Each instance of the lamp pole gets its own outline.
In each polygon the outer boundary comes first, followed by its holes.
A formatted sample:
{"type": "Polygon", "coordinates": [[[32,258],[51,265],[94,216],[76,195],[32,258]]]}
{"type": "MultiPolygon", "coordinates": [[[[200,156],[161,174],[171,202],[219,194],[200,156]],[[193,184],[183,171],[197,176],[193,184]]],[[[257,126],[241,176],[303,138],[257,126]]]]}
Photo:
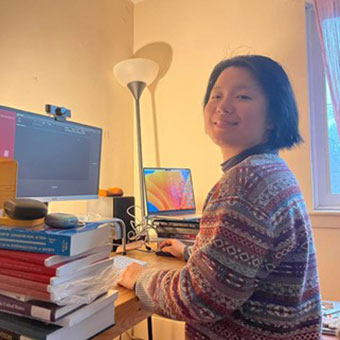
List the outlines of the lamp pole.
{"type": "MultiPolygon", "coordinates": [[[[122,61],[115,66],[114,71],[116,77],[121,84],[128,87],[132,94],[135,100],[136,123],[137,137],[138,153],[139,173],[140,191],[142,222],[142,227],[146,234],[146,238],[148,241],[149,237],[147,232],[145,220],[146,215],[145,212],[145,194],[144,183],[143,168],[142,145],[141,133],[140,112],[140,104],[139,100],[144,88],[152,82],[156,77],[159,70],[159,66],[154,61],[141,58],[133,58],[122,61]]],[[[148,339],[153,340],[152,329],[152,320],[150,315],[148,318],[148,339]]]]}
{"type": "Polygon", "coordinates": [[[139,170],[140,195],[141,203],[141,211],[143,224],[146,216],[145,211],[145,199],[144,184],[143,167],[142,144],[141,132],[140,113],[140,103],[139,99],[143,91],[146,86],[146,83],[141,81],[134,81],[127,84],[127,86],[131,92],[135,100],[136,125],[137,135],[138,156],[139,170]]]}

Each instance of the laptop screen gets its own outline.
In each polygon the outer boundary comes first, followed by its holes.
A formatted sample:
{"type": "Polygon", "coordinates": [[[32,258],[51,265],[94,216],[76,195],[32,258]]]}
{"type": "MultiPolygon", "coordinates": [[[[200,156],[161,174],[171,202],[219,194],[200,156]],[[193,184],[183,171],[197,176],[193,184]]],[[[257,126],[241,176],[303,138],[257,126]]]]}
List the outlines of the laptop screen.
{"type": "Polygon", "coordinates": [[[152,214],[191,213],[195,212],[195,203],[191,173],[190,169],[178,168],[144,168],[144,176],[148,215],[152,214]]]}

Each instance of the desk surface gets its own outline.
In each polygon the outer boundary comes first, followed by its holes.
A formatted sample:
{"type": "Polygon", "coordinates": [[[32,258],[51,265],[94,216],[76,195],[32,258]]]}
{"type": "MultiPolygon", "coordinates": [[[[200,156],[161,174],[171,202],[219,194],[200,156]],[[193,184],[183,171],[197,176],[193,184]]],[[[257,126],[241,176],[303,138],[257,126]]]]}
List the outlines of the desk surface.
{"type": "MultiPolygon", "coordinates": [[[[123,333],[148,317],[151,313],[142,310],[141,305],[135,294],[131,291],[119,286],[116,288],[118,291],[118,298],[115,303],[115,315],[116,325],[107,330],[93,339],[97,340],[111,340],[123,333]]],[[[132,250],[128,252],[128,256],[148,262],[147,268],[169,268],[174,269],[181,268],[184,264],[184,262],[171,257],[156,256],[155,254],[143,252],[136,250],[132,250]]],[[[323,335],[322,340],[335,340],[336,337],[323,335]]]]}

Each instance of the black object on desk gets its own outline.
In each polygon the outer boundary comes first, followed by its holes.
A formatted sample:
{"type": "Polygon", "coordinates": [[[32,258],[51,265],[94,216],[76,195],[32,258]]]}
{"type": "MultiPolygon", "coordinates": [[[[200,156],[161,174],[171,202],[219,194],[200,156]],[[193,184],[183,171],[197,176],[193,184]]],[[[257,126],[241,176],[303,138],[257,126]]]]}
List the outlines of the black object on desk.
{"type": "Polygon", "coordinates": [[[157,249],[155,252],[156,255],[159,256],[173,257],[175,256],[171,254],[171,253],[160,250],[162,249],[157,249]]]}
{"type": "Polygon", "coordinates": [[[37,200],[33,199],[9,199],[4,202],[4,210],[7,215],[12,219],[31,220],[42,218],[47,215],[47,206],[43,203],[37,200]]]}

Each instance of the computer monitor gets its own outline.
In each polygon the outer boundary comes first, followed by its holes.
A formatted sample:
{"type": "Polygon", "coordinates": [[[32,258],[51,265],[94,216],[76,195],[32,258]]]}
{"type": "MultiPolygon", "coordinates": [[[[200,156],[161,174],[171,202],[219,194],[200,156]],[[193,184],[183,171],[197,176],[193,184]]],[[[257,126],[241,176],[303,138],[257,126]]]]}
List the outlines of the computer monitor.
{"type": "Polygon", "coordinates": [[[102,129],[68,121],[62,122],[56,120],[52,117],[7,107],[0,106],[0,157],[8,157],[18,161],[17,198],[34,198],[46,202],[57,200],[73,200],[98,198],[101,149],[102,129]]]}

